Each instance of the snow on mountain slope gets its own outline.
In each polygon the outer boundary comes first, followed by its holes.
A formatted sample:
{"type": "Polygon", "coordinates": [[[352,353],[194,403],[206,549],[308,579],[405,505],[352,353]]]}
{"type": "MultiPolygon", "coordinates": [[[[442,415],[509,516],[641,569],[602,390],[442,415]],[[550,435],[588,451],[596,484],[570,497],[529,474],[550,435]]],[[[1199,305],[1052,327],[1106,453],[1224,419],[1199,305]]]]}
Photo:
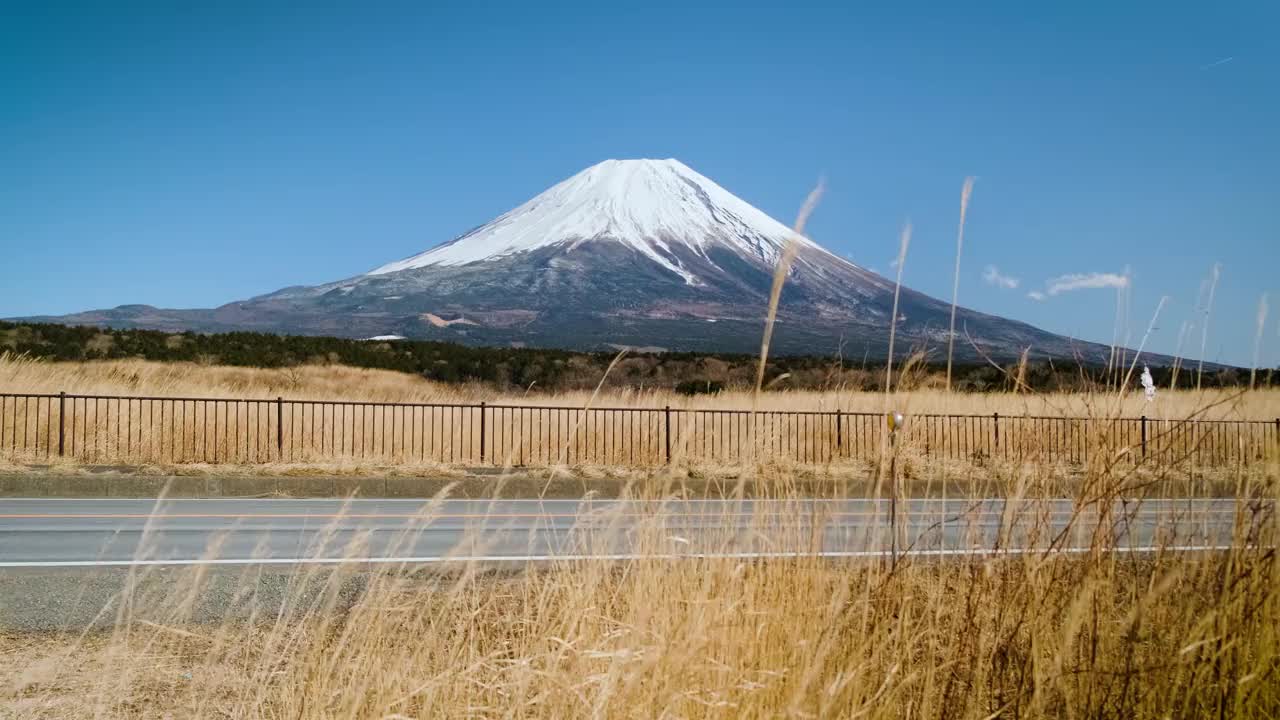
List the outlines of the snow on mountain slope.
{"type": "MultiPolygon", "coordinates": [[[[894,305],[897,347],[933,353],[947,346],[951,304],[904,287],[828,252],[676,160],[609,160],[586,169],[496,219],[448,243],[357,276],[315,286],[294,286],[208,310],[172,310],[135,306],[63,316],[61,322],[208,332],[238,330],[384,338],[432,338],[487,345],[533,345],[597,350],[623,345],[697,351],[756,352],[779,255],[792,240],[800,245],[782,293],[772,347],[783,353],[834,353],[861,343],[865,355],[885,352],[894,305]]],[[[966,340],[955,352],[969,360],[1016,359],[1031,347],[1036,357],[1107,359],[1110,348],[1079,343],[1021,323],[958,307],[955,325],[966,340]]]]}
{"type": "MultiPolygon", "coordinates": [[[[431,266],[455,266],[490,260],[553,245],[612,240],[631,247],[663,267],[681,276],[690,285],[701,284],[697,276],[682,264],[672,244],[684,244],[703,257],[714,243],[771,265],[794,233],[787,227],[675,159],[608,160],[587,168],[489,223],[444,244],[414,256],[376,268],[367,275],[380,275],[431,266]]],[[[817,249],[809,240],[799,237],[800,243],[817,249]]]]}

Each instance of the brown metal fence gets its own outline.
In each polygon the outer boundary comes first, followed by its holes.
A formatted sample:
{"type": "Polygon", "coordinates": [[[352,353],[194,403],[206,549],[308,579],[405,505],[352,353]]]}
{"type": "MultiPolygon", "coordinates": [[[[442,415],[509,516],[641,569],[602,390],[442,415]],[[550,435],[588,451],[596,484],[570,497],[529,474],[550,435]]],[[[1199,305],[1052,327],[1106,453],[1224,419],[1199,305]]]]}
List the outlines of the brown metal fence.
{"type": "MultiPolygon", "coordinates": [[[[759,458],[816,464],[879,457],[888,430],[880,414],[841,411],[800,412],[654,408],[596,408],[470,404],[420,404],[271,399],[233,399],[0,393],[0,455],[21,461],[66,457],[89,463],[235,463],[358,461],[535,466],[566,464],[653,466],[675,462],[735,464],[759,458]]],[[[1280,421],[1176,420],[1142,418],[1099,419],[1063,417],[923,414],[910,417],[896,438],[898,445],[925,457],[960,460],[1025,459],[1081,464],[1100,451],[1118,462],[1207,466],[1249,465],[1275,457],[1280,447],[1280,421]]]]}

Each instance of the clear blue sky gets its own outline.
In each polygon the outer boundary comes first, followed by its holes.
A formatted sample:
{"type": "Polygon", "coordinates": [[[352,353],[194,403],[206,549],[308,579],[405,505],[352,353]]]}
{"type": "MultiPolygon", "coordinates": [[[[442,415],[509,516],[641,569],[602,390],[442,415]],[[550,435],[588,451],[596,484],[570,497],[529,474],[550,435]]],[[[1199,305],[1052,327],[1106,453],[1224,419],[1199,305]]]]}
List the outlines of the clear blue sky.
{"type": "Polygon", "coordinates": [[[940,297],[949,298],[959,189],[965,175],[976,175],[960,290],[961,303],[1079,337],[1109,341],[1116,309],[1113,289],[1080,289],[1031,300],[1054,276],[1132,271],[1132,325],[1136,343],[1161,295],[1171,296],[1150,346],[1172,353],[1182,323],[1195,316],[1199,286],[1215,262],[1223,263],[1208,345],[1209,359],[1250,363],[1258,298],[1269,291],[1273,308],[1264,339],[1264,365],[1280,363],[1280,42],[1280,3],[856,3],[689,6],[684,3],[356,3],[306,8],[297,3],[31,3],[6,8],[0,39],[0,316],[59,313],[138,302],[171,307],[207,307],[288,286],[339,279],[435,245],[497,215],[586,166],[606,158],[676,157],[787,223],[820,173],[830,189],[809,227],[814,239],[861,264],[889,274],[899,226],[909,215],[916,227],[903,282],[940,297]],[[988,264],[1020,285],[1004,289],[982,279],[988,264]]]}

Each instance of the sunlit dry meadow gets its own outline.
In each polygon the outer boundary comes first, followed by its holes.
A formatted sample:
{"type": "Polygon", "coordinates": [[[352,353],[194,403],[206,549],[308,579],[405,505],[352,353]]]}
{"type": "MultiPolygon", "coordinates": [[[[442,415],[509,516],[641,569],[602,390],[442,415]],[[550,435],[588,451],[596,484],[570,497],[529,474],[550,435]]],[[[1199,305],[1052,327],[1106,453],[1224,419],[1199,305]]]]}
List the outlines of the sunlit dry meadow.
{"type": "MultiPolygon", "coordinates": [[[[262,567],[130,571],[123,590],[100,613],[111,629],[0,634],[0,718],[225,717],[229,718],[650,717],[720,718],[1273,717],[1280,709],[1280,567],[1275,560],[1275,512],[1242,502],[1236,546],[1221,552],[1180,551],[1178,537],[1165,538],[1154,553],[1127,553],[1107,529],[1083,536],[1082,552],[1065,552],[1048,537],[1034,553],[897,560],[651,558],[495,568],[464,560],[432,570],[373,570],[361,564],[304,567],[290,576],[262,567]],[[203,615],[211,603],[228,616],[203,615]]],[[[658,512],[639,529],[641,549],[670,550],[674,531],[658,512]]],[[[1117,498],[1118,479],[1101,469],[1080,509],[1105,509],[1117,498]]],[[[1275,500],[1276,484],[1253,478],[1241,492],[1275,500]]],[[[779,476],[779,497],[793,494],[779,476]]]]}
{"type": "MultiPolygon", "coordinates": [[[[135,360],[52,363],[0,354],[0,392],[157,395],[175,397],[340,400],[366,402],[433,403],[496,403],[574,406],[721,409],[751,409],[753,395],[748,388],[707,395],[685,396],[662,390],[604,390],[599,393],[577,392],[546,394],[535,390],[516,394],[498,394],[481,385],[449,385],[398,372],[333,365],[308,364],[280,370],[135,360]]],[[[1194,373],[1184,370],[1180,390],[1160,389],[1154,402],[1148,404],[1137,386],[1136,372],[1130,379],[1130,389],[1122,399],[1113,394],[1091,396],[1078,393],[948,393],[939,389],[911,390],[910,377],[895,391],[891,405],[903,412],[1022,415],[1116,415],[1176,419],[1194,416],[1209,419],[1273,419],[1280,416],[1280,390],[1239,391],[1230,389],[1194,391],[1194,373]]],[[[880,412],[885,403],[883,393],[790,390],[777,386],[766,393],[759,409],[778,410],[880,412]]]]}
{"type": "Polygon", "coordinates": [[[1096,455],[1105,462],[1199,470],[1261,465],[1280,440],[1280,425],[1268,418],[1280,410],[1280,391],[1160,391],[1150,403],[1140,393],[1056,394],[1011,393],[953,394],[927,389],[912,390],[910,371],[897,379],[905,389],[889,394],[771,390],[758,395],[743,389],[690,397],[663,391],[501,395],[479,386],[446,386],[401,373],[317,365],[271,370],[133,361],[58,363],[0,356],[0,392],[72,394],[64,403],[53,397],[0,399],[0,454],[13,464],[49,462],[188,467],[213,464],[276,471],[283,465],[318,470],[393,465],[398,468],[490,465],[514,467],[654,467],[669,464],[708,468],[743,467],[766,462],[866,470],[878,463],[886,435],[883,412],[900,412],[910,420],[896,437],[899,452],[921,470],[955,464],[982,467],[998,462],[1080,467],[1096,455]]]}
{"type": "MultiPolygon", "coordinates": [[[[1107,530],[1083,538],[1084,552],[1063,552],[1048,539],[1033,552],[940,559],[643,559],[498,568],[463,561],[428,571],[396,568],[381,572],[362,565],[317,566],[289,576],[262,569],[130,571],[122,592],[101,612],[110,629],[0,634],[0,717],[432,718],[436,717],[959,718],[1024,717],[1273,717],[1280,712],[1280,569],[1275,556],[1277,457],[1271,454],[1221,468],[1242,520],[1234,548],[1212,552],[1179,550],[1179,537],[1163,538],[1158,552],[1127,553],[1107,530]],[[196,607],[212,596],[228,614],[212,618],[196,607]]],[[[1150,406],[1139,396],[956,395],[908,390],[889,395],[768,391],[757,400],[745,391],[689,398],[662,392],[499,396],[479,387],[453,388],[393,373],[316,365],[279,371],[138,362],[55,364],[8,358],[0,362],[0,387],[5,391],[205,397],[310,398],[370,402],[530,404],[575,407],[647,407],[810,410],[880,413],[887,407],[915,417],[930,413],[1034,415],[1267,418],[1280,408],[1277,392],[1161,392],[1150,406]]],[[[992,478],[983,488],[1035,504],[1061,494],[1060,468],[1046,462],[926,464],[914,440],[896,448],[900,462],[886,465],[883,444],[864,469],[878,491],[901,486],[905,473],[943,467],[992,478]]],[[[1135,482],[1135,464],[1113,461],[1133,449],[1108,434],[1082,438],[1105,450],[1072,467],[1079,511],[1107,513],[1118,499],[1161,495],[1162,486],[1135,482]]],[[[791,459],[774,457],[765,444],[747,469],[778,499],[798,497],[791,459]]],[[[623,495],[654,499],[679,494],[688,477],[680,467],[655,466],[623,495]]],[[[670,549],[673,534],[659,513],[642,530],[654,550],[670,549]]]]}

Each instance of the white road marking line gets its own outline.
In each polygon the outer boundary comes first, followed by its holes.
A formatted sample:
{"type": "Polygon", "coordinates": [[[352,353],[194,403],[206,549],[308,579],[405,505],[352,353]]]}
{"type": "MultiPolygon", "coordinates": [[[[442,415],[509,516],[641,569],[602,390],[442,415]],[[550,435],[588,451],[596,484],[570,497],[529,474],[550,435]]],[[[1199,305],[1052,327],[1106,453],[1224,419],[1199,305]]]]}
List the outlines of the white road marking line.
{"type": "MultiPolygon", "coordinates": [[[[438,564],[480,562],[525,562],[726,559],[787,559],[826,558],[872,559],[893,557],[890,550],[868,550],[862,551],[783,552],[625,554],[522,555],[373,557],[353,558],[240,558],[94,560],[52,561],[16,561],[0,562],[0,568],[128,567],[145,566],[254,565],[397,564],[438,564]]],[[[912,550],[899,552],[898,557],[994,557],[1039,554],[1052,555],[1089,553],[1091,548],[1010,548],[997,550],[969,549],[912,550]]],[[[1213,545],[1115,547],[1106,552],[1125,554],[1148,554],[1162,552],[1220,552],[1235,549],[1255,549],[1249,546],[1213,545]]]]}
{"type": "MultiPolygon", "coordinates": [[[[426,505],[435,502],[466,504],[541,504],[574,503],[604,505],[617,504],[716,504],[871,503],[889,503],[889,498],[805,498],[783,499],[745,498],[741,500],[723,499],[629,499],[607,498],[584,499],[576,498],[496,498],[446,498],[438,501],[432,498],[384,498],[364,497],[348,498],[336,497],[326,498],[310,497],[286,498],[218,497],[202,498],[192,497],[130,498],[120,497],[86,498],[9,497],[0,499],[0,503],[10,501],[61,503],[93,503],[102,502],[125,503],[284,503],[305,502],[342,504],[351,503],[416,503],[426,505]]],[[[1172,498],[1115,498],[1115,503],[1235,503],[1241,499],[1233,496],[1172,498]]],[[[965,497],[926,497],[922,498],[902,498],[899,502],[956,503],[1003,503],[1010,498],[996,497],[975,498],[965,497]]],[[[1073,502],[1072,498],[1014,498],[1015,502],[1023,503],[1044,502],[1073,502]]]]}

